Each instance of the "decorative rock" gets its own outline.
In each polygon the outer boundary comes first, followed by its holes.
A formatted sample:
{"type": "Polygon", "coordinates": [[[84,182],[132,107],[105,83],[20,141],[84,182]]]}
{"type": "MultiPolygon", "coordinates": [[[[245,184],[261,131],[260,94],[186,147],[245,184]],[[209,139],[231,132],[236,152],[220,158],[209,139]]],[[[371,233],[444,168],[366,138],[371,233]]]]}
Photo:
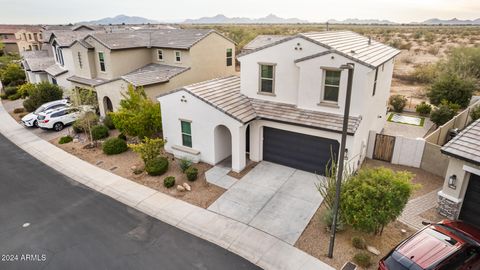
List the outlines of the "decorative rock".
{"type": "Polygon", "coordinates": [[[189,184],[187,183],[183,183],[183,187],[188,191],[191,191],[191,188],[189,184]]]}
{"type": "Polygon", "coordinates": [[[408,233],[407,232],[405,229],[401,229],[401,233],[404,234],[408,233]]]}
{"type": "Polygon", "coordinates": [[[178,190],[176,191],[181,191],[181,192],[185,191],[185,188],[181,185],[177,185],[176,189],[178,190]]]}
{"type": "Polygon", "coordinates": [[[74,138],[73,141],[73,143],[78,143],[79,141],[79,139],[78,138],[74,138]]]}
{"type": "Polygon", "coordinates": [[[132,171],[136,171],[137,170],[137,166],[132,166],[131,169],[132,171]]]}
{"type": "Polygon", "coordinates": [[[380,255],[380,251],[376,248],[372,246],[368,246],[368,244],[366,248],[370,253],[377,255],[377,256],[380,255]]]}

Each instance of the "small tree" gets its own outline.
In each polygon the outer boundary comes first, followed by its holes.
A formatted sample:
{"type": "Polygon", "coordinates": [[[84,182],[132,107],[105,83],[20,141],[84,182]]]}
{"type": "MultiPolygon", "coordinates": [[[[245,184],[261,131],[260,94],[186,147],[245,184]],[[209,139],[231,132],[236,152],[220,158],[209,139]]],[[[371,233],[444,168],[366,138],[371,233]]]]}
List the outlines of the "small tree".
{"type": "Polygon", "coordinates": [[[36,85],[31,83],[25,83],[18,88],[18,92],[21,97],[24,98],[28,97],[30,92],[34,91],[36,85]]]}
{"type": "Polygon", "coordinates": [[[458,108],[458,105],[454,104],[449,104],[448,102],[444,101],[440,106],[436,108],[431,112],[430,117],[431,121],[434,123],[438,126],[440,126],[446,123],[454,117],[456,113],[456,109],[458,108]]]}
{"type": "Polygon", "coordinates": [[[478,105],[473,108],[472,109],[470,113],[470,115],[473,121],[480,119],[480,105],[478,105]]]}
{"type": "Polygon", "coordinates": [[[381,167],[369,168],[360,170],[357,175],[351,177],[343,186],[341,204],[342,217],[346,223],[359,230],[380,235],[383,231],[384,226],[393,221],[400,215],[404,208],[415,187],[411,182],[413,175],[407,171],[399,172],[394,172],[389,169],[381,167]]]}
{"type": "Polygon", "coordinates": [[[142,87],[136,89],[131,85],[129,85],[127,94],[122,96],[125,98],[120,102],[120,109],[116,112],[110,113],[115,127],[122,133],[131,136],[136,136],[140,138],[151,137],[155,134],[161,131],[162,125],[161,120],[160,105],[148,99],[142,87]]]}
{"type": "Polygon", "coordinates": [[[407,103],[407,99],[402,95],[394,95],[389,98],[389,103],[393,108],[394,111],[400,113],[402,112],[407,103]]]}
{"type": "Polygon", "coordinates": [[[164,147],[165,142],[164,140],[159,138],[151,139],[147,137],[145,137],[143,142],[142,142],[138,144],[131,144],[127,145],[135,152],[138,153],[144,162],[145,163],[146,163],[150,160],[159,156],[161,152],[163,145],[164,147]]]}
{"type": "Polygon", "coordinates": [[[91,89],[83,88],[76,88],[71,91],[69,95],[73,104],[76,106],[86,105],[91,107],[95,110],[93,111],[98,111],[98,102],[97,93],[91,89]]]}
{"type": "Polygon", "coordinates": [[[475,83],[473,80],[466,78],[462,78],[455,74],[443,74],[437,78],[429,88],[427,91],[427,95],[429,98],[431,103],[438,106],[443,100],[447,100],[450,103],[454,103],[459,105],[463,108],[468,106],[471,98],[475,89],[475,83]]]}
{"type": "Polygon", "coordinates": [[[34,111],[44,103],[52,101],[61,99],[63,95],[63,91],[58,85],[52,84],[48,82],[40,82],[42,83],[36,84],[35,88],[29,89],[29,97],[25,100],[23,104],[26,110],[30,112],[34,111]]]}
{"type": "Polygon", "coordinates": [[[77,120],[76,120],[74,125],[81,129],[82,130],[87,134],[87,138],[89,142],[89,144],[93,146],[94,144],[94,140],[92,131],[94,127],[98,124],[99,120],[98,116],[93,112],[92,111],[88,111],[84,113],[82,117],[77,120]]]}
{"type": "Polygon", "coordinates": [[[8,85],[15,86],[20,85],[24,83],[26,78],[25,76],[25,72],[24,71],[19,64],[13,63],[9,63],[0,73],[0,81],[1,79],[3,85],[7,86],[8,85]]]}

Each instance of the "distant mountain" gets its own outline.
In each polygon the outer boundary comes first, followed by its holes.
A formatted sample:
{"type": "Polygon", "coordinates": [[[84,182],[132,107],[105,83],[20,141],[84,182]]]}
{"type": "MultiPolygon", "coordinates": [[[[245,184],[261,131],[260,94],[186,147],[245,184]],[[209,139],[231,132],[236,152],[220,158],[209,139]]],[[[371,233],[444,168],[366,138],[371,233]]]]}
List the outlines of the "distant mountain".
{"type": "Polygon", "coordinates": [[[79,24],[95,24],[99,25],[120,24],[143,24],[152,23],[150,24],[158,23],[158,21],[153,20],[141,17],[134,16],[120,15],[116,15],[118,16],[104,18],[97,20],[87,21],[76,23],[79,24]]]}
{"type": "Polygon", "coordinates": [[[436,18],[434,18],[421,22],[421,24],[440,25],[438,24],[449,25],[480,25],[480,18],[479,18],[475,20],[460,20],[456,18],[455,18],[448,20],[444,20],[436,18]]]}
{"type": "Polygon", "coordinates": [[[255,19],[243,17],[234,17],[230,18],[221,14],[211,17],[204,17],[197,19],[187,19],[182,23],[189,24],[289,24],[304,23],[308,23],[308,21],[295,18],[282,18],[272,14],[262,18],[257,18],[255,19]]]}
{"type": "Polygon", "coordinates": [[[334,19],[328,20],[328,23],[333,24],[382,24],[386,25],[385,24],[391,25],[389,24],[398,24],[398,23],[386,20],[370,19],[362,19],[350,18],[348,19],[347,19],[340,21],[334,19]]]}

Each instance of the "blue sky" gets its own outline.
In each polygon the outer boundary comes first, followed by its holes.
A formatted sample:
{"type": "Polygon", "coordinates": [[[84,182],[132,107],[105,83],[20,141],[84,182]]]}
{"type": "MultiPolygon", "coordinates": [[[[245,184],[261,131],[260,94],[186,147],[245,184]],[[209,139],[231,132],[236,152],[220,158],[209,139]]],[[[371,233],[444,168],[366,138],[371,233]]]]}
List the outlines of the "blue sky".
{"type": "Polygon", "coordinates": [[[449,19],[455,17],[462,19],[475,19],[480,17],[480,1],[476,0],[295,0],[291,1],[277,0],[244,0],[236,1],[214,0],[177,0],[173,1],[157,0],[48,0],[0,0],[0,23],[68,23],[114,16],[120,14],[125,14],[131,16],[139,16],[162,21],[168,21],[222,14],[231,17],[262,17],[272,13],[281,17],[295,17],[312,21],[323,22],[329,19],[344,19],[349,18],[372,19],[386,19],[398,22],[422,21],[431,18],[449,19]]]}

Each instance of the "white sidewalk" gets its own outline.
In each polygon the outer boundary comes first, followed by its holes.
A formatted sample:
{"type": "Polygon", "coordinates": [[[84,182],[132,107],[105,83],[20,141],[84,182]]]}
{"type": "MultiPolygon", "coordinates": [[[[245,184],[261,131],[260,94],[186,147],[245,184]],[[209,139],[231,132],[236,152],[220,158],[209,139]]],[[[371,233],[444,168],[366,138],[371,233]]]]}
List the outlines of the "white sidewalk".
{"type": "Polygon", "coordinates": [[[175,226],[196,236],[210,241],[243,257],[265,269],[302,269],[333,270],[334,268],[298,249],[264,232],[234,220],[190,204],[106,171],[65,152],[28,131],[14,120],[5,110],[0,101],[0,132],[12,142],[42,162],[71,178],[89,187],[113,198],[171,225],[175,226]]]}

